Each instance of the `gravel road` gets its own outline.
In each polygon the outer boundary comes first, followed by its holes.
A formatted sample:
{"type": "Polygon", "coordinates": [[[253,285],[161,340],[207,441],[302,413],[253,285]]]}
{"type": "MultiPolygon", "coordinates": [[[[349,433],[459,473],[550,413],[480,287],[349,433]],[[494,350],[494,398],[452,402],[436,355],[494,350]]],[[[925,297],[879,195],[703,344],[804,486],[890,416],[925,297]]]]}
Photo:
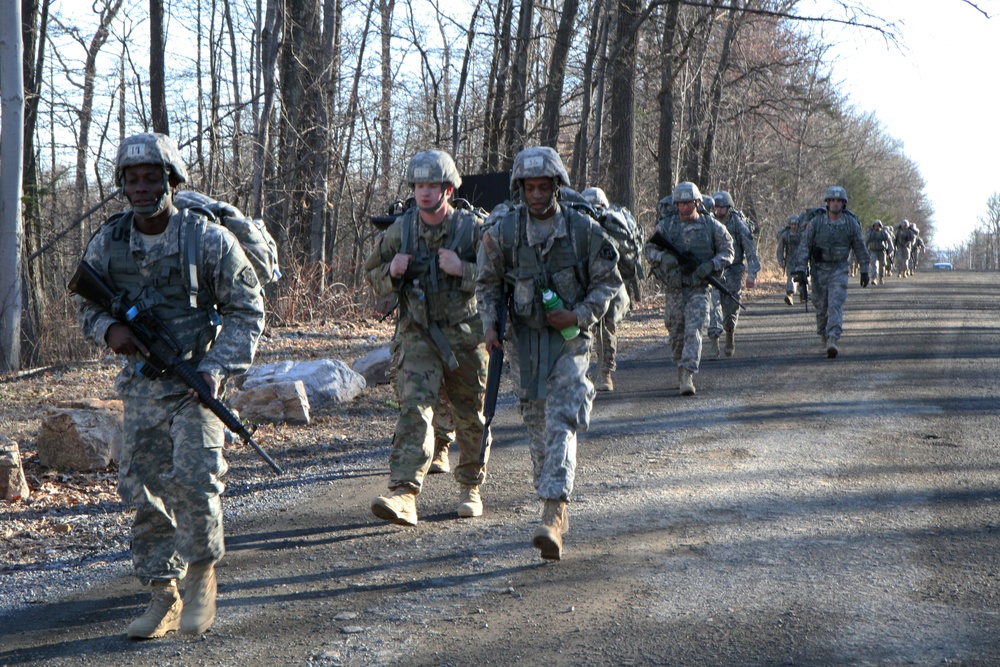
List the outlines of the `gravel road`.
{"type": "Polygon", "coordinates": [[[741,318],[734,358],[704,361],[694,397],[679,397],[659,315],[643,315],[650,335],[634,339],[619,365],[615,393],[598,395],[590,431],[581,440],[577,482],[563,561],[543,563],[529,542],[541,509],[530,490],[529,458],[522,428],[510,397],[501,404],[482,519],[454,519],[459,487],[447,475],[432,476],[419,500],[420,524],[410,529],[376,521],[367,506],[386,484],[387,439],[345,447],[256,488],[250,484],[228,500],[227,555],[220,572],[219,618],[205,636],[130,643],[123,630],[147,600],[121,560],[39,583],[34,601],[0,608],[0,665],[544,665],[548,667],[635,665],[1000,665],[1000,460],[997,411],[1000,275],[942,271],[863,290],[851,285],[839,358],[821,356],[812,312],[784,305],[780,295],[756,298],[741,318]]]}

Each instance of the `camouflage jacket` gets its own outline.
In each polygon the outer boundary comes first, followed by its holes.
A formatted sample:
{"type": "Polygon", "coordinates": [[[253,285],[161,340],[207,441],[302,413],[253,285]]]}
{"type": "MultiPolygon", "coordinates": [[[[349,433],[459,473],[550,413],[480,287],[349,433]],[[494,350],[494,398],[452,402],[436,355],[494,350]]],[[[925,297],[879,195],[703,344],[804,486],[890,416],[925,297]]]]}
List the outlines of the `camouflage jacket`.
{"type": "MultiPolygon", "coordinates": [[[[264,309],[261,288],[251,265],[235,237],[221,225],[206,225],[202,248],[202,263],[199,269],[199,281],[212,303],[199,303],[199,307],[216,311],[221,324],[211,346],[197,364],[196,370],[213,374],[219,380],[245,372],[252,363],[259,338],[264,328],[264,309]]],[[[145,242],[138,233],[129,234],[129,249],[141,276],[151,285],[161,276],[150,275],[154,267],[172,263],[173,256],[180,267],[179,244],[183,216],[176,211],[171,217],[165,230],[146,249],[145,242]]],[[[186,393],[188,389],[181,379],[170,375],[152,381],[139,373],[136,364],[143,358],[131,357],[116,379],[115,388],[123,395],[158,398],[186,393]]],[[[78,317],[85,337],[102,348],[106,347],[105,336],[109,327],[117,321],[102,307],[77,296],[78,317]]],[[[100,272],[110,286],[115,287],[115,275],[107,269],[112,251],[114,224],[104,224],[87,245],[83,259],[100,272]]],[[[180,308],[186,307],[187,295],[181,297],[180,308]]],[[[176,280],[183,280],[178,273],[176,280]]]]}

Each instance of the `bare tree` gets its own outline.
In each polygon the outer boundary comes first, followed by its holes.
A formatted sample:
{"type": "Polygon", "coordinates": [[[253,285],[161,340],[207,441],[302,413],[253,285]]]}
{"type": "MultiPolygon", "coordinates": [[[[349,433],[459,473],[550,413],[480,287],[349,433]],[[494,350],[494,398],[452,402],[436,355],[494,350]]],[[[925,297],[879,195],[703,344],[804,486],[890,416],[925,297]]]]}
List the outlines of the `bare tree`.
{"type": "Polygon", "coordinates": [[[165,40],[163,20],[164,16],[163,0],[149,0],[150,22],[150,57],[149,62],[150,84],[150,106],[153,131],[169,135],[169,125],[166,101],[165,50],[165,40]]]}
{"type": "Polygon", "coordinates": [[[545,88],[544,101],[541,123],[540,144],[556,148],[559,136],[560,124],[560,109],[562,102],[566,63],[569,55],[572,33],[580,3],[579,0],[565,0],[560,16],[560,20],[548,68],[548,81],[545,88]]]}
{"type": "Polygon", "coordinates": [[[23,231],[21,215],[23,138],[24,126],[24,85],[22,69],[23,55],[21,9],[18,0],[3,0],[0,4],[0,95],[0,135],[5,139],[0,144],[0,161],[4,165],[0,178],[0,372],[19,370],[21,362],[20,351],[22,296],[21,277],[21,257],[23,242],[23,231]]]}
{"type": "Polygon", "coordinates": [[[616,167],[608,173],[608,198],[628,208],[635,208],[635,90],[636,56],[637,34],[631,28],[640,11],[640,0],[616,0],[617,22],[615,36],[619,55],[609,63],[611,75],[610,89],[611,107],[610,113],[609,160],[616,167]]]}

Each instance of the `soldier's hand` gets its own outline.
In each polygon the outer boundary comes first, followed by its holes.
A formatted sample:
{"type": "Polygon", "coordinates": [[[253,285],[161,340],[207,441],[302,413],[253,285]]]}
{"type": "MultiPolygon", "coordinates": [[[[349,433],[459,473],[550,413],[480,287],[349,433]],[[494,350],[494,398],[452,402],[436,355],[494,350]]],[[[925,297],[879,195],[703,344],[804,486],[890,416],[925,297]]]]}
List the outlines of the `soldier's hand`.
{"type": "Polygon", "coordinates": [[[862,272],[860,275],[860,286],[863,288],[867,287],[870,283],[870,278],[868,272],[862,272]]]}
{"type": "Polygon", "coordinates": [[[698,265],[694,272],[694,277],[699,280],[704,280],[715,271],[715,266],[713,262],[709,260],[698,265]]]}
{"type": "Polygon", "coordinates": [[[144,356],[149,357],[149,350],[135,336],[130,327],[116,322],[107,329],[105,336],[105,341],[110,349],[119,354],[128,355],[140,353],[144,356]]]}
{"type": "Polygon", "coordinates": [[[547,323],[553,328],[560,331],[578,324],[578,319],[575,312],[561,308],[550,310],[545,312],[547,323]]]}
{"type": "Polygon", "coordinates": [[[399,278],[403,276],[408,268],[412,255],[397,253],[391,261],[389,271],[391,278],[399,278]]]}
{"type": "MultiPolygon", "coordinates": [[[[209,389],[211,398],[218,398],[218,391],[219,383],[215,376],[210,373],[200,372],[199,374],[205,382],[209,389]]],[[[194,388],[189,388],[188,393],[190,396],[198,398],[200,403],[201,401],[200,397],[194,388]]]]}
{"type": "Polygon", "coordinates": [[[672,270],[676,268],[680,265],[679,259],[671,253],[664,251],[662,255],[661,263],[664,269],[668,271],[672,270]]]}
{"type": "Polygon", "coordinates": [[[749,288],[753,288],[755,285],[755,280],[754,278],[750,278],[748,277],[746,281],[746,287],[749,288]]]}
{"type": "Polygon", "coordinates": [[[437,252],[439,265],[442,271],[449,275],[461,277],[463,273],[462,261],[454,251],[446,248],[439,248],[437,252]]]}
{"type": "Polygon", "coordinates": [[[798,283],[802,283],[806,281],[806,275],[804,271],[797,271],[792,274],[792,278],[794,282],[798,283]]]}
{"type": "Polygon", "coordinates": [[[502,349],[502,343],[499,339],[497,329],[491,328],[485,331],[485,344],[487,352],[488,353],[494,349],[502,349]]]}

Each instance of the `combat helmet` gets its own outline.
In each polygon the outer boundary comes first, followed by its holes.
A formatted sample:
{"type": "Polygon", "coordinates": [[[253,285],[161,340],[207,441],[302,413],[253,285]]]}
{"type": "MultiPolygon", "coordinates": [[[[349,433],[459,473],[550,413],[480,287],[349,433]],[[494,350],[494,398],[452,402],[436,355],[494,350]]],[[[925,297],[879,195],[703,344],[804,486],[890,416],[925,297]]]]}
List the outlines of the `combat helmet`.
{"type": "Polygon", "coordinates": [[[788,219],[787,221],[787,225],[798,225],[799,223],[799,217],[801,217],[797,214],[791,214],[788,219]]]}
{"type": "Polygon", "coordinates": [[[703,201],[703,197],[698,188],[693,182],[685,181],[677,184],[674,189],[671,196],[673,205],[682,202],[703,201]]]}
{"type": "Polygon", "coordinates": [[[829,201],[835,199],[839,199],[843,201],[845,206],[848,204],[848,198],[846,190],[840,186],[830,186],[827,190],[823,201],[829,201]]]}
{"type": "Polygon", "coordinates": [[[907,229],[910,225],[909,226],[909,222],[907,219],[903,219],[898,226],[902,229],[907,229]]]}
{"type": "Polygon", "coordinates": [[[126,138],[119,147],[115,165],[114,181],[116,186],[120,188],[123,184],[124,169],[129,166],[140,165],[159,165],[163,167],[170,183],[175,185],[187,182],[187,171],[176,144],[169,136],[158,133],[139,133],[126,138]]]}
{"type": "Polygon", "coordinates": [[[714,205],[717,207],[728,207],[733,208],[735,205],[731,196],[727,191],[718,191],[713,194],[714,205]]]}
{"type": "Polygon", "coordinates": [[[872,224],[872,228],[875,228],[876,226],[880,228],[883,226],[882,221],[878,219],[875,219],[872,224]]]}
{"type": "Polygon", "coordinates": [[[610,203],[605,192],[601,188],[595,187],[588,187],[581,192],[581,194],[586,201],[593,207],[602,209],[608,207],[610,203]]]}
{"type": "Polygon", "coordinates": [[[529,178],[549,177],[557,180],[556,186],[570,186],[568,174],[559,155],[553,148],[545,146],[538,146],[525,149],[516,155],[511,172],[511,185],[512,191],[522,179],[529,178]]]}
{"type": "Polygon", "coordinates": [[[450,184],[457,190],[463,182],[453,159],[447,152],[436,150],[428,150],[416,154],[410,161],[407,167],[405,178],[410,187],[414,187],[416,183],[433,183],[450,184]]]}

